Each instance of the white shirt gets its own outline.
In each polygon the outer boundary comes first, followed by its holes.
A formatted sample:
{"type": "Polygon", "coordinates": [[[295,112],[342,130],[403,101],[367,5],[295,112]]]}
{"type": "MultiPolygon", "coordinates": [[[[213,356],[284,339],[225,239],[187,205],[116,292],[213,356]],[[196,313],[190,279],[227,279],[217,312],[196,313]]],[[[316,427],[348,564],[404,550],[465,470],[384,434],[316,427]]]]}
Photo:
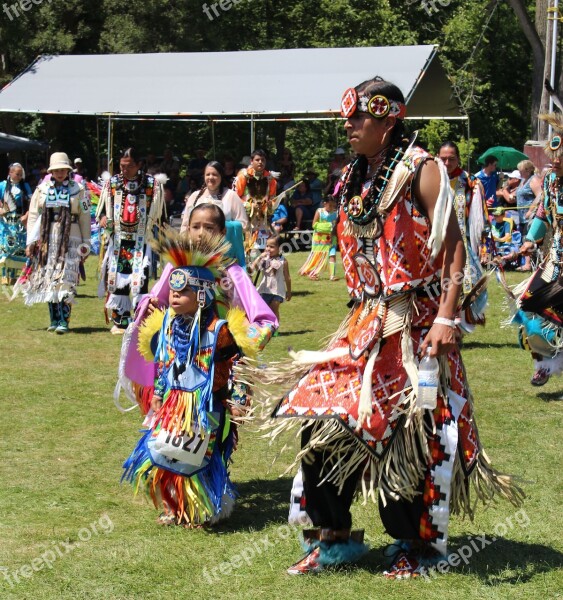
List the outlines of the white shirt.
{"type": "Polygon", "coordinates": [[[186,206],[182,214],[182,223],[180,231],[183,232],[187,231],[190,214],[194,207],[206,203],[211,203],[221,208],[225,215],[226,221],[238,221],[242,223],[243,229],[247,229],[249,222],[247,214],[242,201],[238,195],[230,189],[226,189],[221,199],[218,198],[216,194],[210,194],[207,189],[196,201],[199,191],[192,193],[186,202],[186,206]]]}

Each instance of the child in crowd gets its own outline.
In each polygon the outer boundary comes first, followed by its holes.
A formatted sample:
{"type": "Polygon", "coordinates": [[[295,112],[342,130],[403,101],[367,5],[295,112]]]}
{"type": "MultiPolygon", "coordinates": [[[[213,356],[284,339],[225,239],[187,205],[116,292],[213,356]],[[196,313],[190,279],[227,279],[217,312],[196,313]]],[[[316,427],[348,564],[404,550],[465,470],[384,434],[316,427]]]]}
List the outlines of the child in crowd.
{"type": "Polygon", "coordinates": [[[335,227],[337,216],[337,202],[333,196],[329,196],[325,199],[323,208],[317,209],[313,222],[313,237],[311,251],[306,261],[298,273],[301,275],[307,275],[310,279],[317,280],[326,267],[328,262],[330,278],[331,282],[338,280],[335,274],[336,262],[336,254],[337,244],[335,232],[335,227]]]}
{"type": "Polygon", "coordinates": [[[271,226],[275,233],[278,234],[282,232],[286,226],[288,222],[288,210],[286,205],[286,201],[283,197],[274,212],[271,219],[271,226]]]}
{"type": "MultiPolygon", "coordinates": [[[[139,348],[145,359],[156,364],[156,380],[146,429],[133,452],[124,464],[124,476],[137,488],[144,487],[156,506],[164,510],[158,521],[161,525],[174,524],[190,527],[201,526],[228,515],[233,506],[235,493],[229,478],[228,463],[234,447],[235,435],[229,414],[240,415],[241,406],[230,402],[232,387],[232,366],[241,355],[235,326],[230,330],[230,313],[225,321],[217,317],[215,282],[231,261],[227,256],[229,245],[221,235],[204,234],[193,240],[169,230],[163,234],[155,246],[158,253],[172,264],[173,268],[169,275],[169,307],[164,310],[155,309],[142,325],[139,334],[139,348]]],[[[246,332],[238,326],[243,341],[246,332]]]]}
{"type": "Polygon", "coordinates": [[[267,239],[265,252],[256,259],[252,265],[252,270],[258,270],[262,272],[263,277],[257,289],[261,296],[271,309],[279,322],[279,307],[282,302],[291,300],[291,282],[287,260],[280,253],[280,248],[281,240],[279,235],[271,236],[267,239]]]}

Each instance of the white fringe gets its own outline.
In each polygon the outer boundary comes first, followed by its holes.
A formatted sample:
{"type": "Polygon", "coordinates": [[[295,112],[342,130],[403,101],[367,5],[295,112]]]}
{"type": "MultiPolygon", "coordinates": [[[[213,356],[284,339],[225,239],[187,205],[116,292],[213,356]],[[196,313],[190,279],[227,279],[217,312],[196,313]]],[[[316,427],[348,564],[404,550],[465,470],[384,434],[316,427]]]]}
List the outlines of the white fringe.
{"type": "Polygon", "coordinates": [[[443,162],[438,158],[434,158],[440,173],[440,189],[434,210],[431,234],[427,243],[427,247],[431,250],[431,260],[435,259],[442,247],[445,238],[451,211],[453,205],[452,192],[446,168],[443,162]]]}

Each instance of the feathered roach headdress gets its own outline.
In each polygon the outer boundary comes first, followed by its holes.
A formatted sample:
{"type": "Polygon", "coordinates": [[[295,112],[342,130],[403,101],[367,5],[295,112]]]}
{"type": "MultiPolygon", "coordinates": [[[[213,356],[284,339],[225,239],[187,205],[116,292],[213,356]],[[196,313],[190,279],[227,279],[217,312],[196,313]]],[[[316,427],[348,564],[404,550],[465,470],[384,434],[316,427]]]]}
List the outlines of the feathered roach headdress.
{"type": "Polygon", "coordinates": [[[223,275],[223,270],[235,261],[226,255],[230,248],[230,244],[223,235],[205,233],[196,242],[168,227],[160,229],[158,239],[152,240],[151,245],[164,261],[170,262],[175,268],[170,274],[169,283],[171,290],[181,291],[190,286],[198,295],[198,301],[201,308],[207,307],[213,300],[215,296],[214,290],[215,284],[223,275]]]}
{"type": "Polygon", "coordinates": [[[563,113],[551,113],[549,114],[545,114],[539,115],[539,118],[549,123],[553,129],[552,137],[550,138],[545,146],[545,154],[551,159],[563,156],[563,113]]]}

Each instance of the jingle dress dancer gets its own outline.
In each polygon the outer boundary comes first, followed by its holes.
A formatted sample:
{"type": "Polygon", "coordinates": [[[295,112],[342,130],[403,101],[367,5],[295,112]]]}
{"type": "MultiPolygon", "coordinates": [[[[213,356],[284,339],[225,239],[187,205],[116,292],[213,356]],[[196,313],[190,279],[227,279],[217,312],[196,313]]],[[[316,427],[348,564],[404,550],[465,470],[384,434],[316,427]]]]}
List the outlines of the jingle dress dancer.
{"type": "Polygon", "coordinates": [[[36,189],[31,199],[27,224],[27,241],[26,254],[30,260],[15,286],[14,296],[22,292],[26,305],[47,302],[49,307],[50,323],[48,330],[61,334],[68,333],[72,304],[79,278],[80,264],[90,252],[90,209],[89,200],[85,196],[83,186],[70,178],[72,166],[66,153],[58,152],[51,155],[48,171],[51,175],[50,179],[40,184],[36,189]]]}
{"type": "Polygon", "coordinates": [[[29,184],[25,182],[25,171],[20,163],[12,163],[9,168],[8,178],[0,183],[0,284],[5,285],[14,285],[20,272],[26,261],[25,249],[26,245],[26,225],[30,200],[32,195],[29,184]]]}
{"type": "Polygon", "coordinates": [[[103,238],[107,240],[107,247],[101,250],[100,285],[98,291],[100,297],[106,296],[105,309],[110,311],[113,324],[111,333],[122,335],[131,321],[131,315],[138,302],[148,291],[149,271],[152,255],[148,242],[153,238],[155,225],[159,223],[164,211],[164,198],[162,185],[153,177],[140,170],[141,163],[135,151],[129,147],[120,160],[120,174],[112,176],[106,183],[102,191],[96,214],[100,228],[105,229],[103,238]]]}
{"type": "Polygon", "coordinates": [[[150,410],[146,420],[150,428],[144,432],[136,448],[124,464],[125,476],[137,490],[140,486],[150,495],[156,507],[165,511],[159,518],[159,523],[183,525],[190,528],[210,524],[227,515],[233,504],[235,492],[229,478],[228,464],[236,441],[230,415],[240,415],[240,405],[231,402],[233,362],[242,355],[239,345],[247,345],[246,332],[237,309],[227,314],[227,320],[219,319],[215,299],[216,280],[231,261],[227,256],[229,245],[222,236],[205,234],[197,241],[169,231],[163,234],[156,247],[157,252],[174,267],[169,276],[169,307],[163,311],[157,308],[142,324],[139,339],[139,348],[147,360],[153,360],[158,368],[150,410]]]}
{"type": "Polygon", "coordinates": [[[390,578],[416,576],[427,562],[441,560],[447,555],[449,512],[473,514],[474,502],[469,493],[472,482],[478,499],[486,503],[498,494],[518,505],[523,495],[510,478],[494,472],[480,444],[471,397],[456,340],[454,317],[458,309],[461,275],[465,262],[464,245],[451,206],[449,181],[444,165],[403,137],[404,97],[397,87],[377,77],[345,92],[342,102],[342,114],[350,144],[359,156],[348,167],[336,192],[340,202],[337,231],[347,283],[354,305],[324,352],[293,352],[293,364],[253,371],[261,393],[273,400],[273,384],[283,379],[298,381],[275,407],[272,438],[294,427],[301,433],[301,450],[296,457],[303,471],[306,508],[315,528],[304,532],[305,557],[287,570],[291,575],[321,571],[326,565],[352,561],[366,552],[362,532],[352,531],[351,504],[360,480],[366,496],[378,503],[385,531],[398,540],[388,550],[390,578]],[[440,358],[440,383],[435,410],[417,409],[418,358],[427,352],[440,358]],[[438,295],[428,292],[441,284],[442,292],[438,295]]]}
{"type": "Polygon", "coordinates": [[[535,371],[531,381],[532,385],[541,386],[548,382],[550,375],[560,375],[563,371],[563,278],[562,267],[563,261],[563,114],[559,113],[539,116],[552,125],[554,133],[544,149],[552,164],[552,168],[546,172],[543,184],[543,197],[519,253],[531,253],[543,239],[550,227],[553,233],[551,245],[548,255],[533,275],[512,291],[518,296],[516,304],[517,312],[511,321],[520,326],[520,342],[522,347],[531,351],[534,361],[535,371]]]}

